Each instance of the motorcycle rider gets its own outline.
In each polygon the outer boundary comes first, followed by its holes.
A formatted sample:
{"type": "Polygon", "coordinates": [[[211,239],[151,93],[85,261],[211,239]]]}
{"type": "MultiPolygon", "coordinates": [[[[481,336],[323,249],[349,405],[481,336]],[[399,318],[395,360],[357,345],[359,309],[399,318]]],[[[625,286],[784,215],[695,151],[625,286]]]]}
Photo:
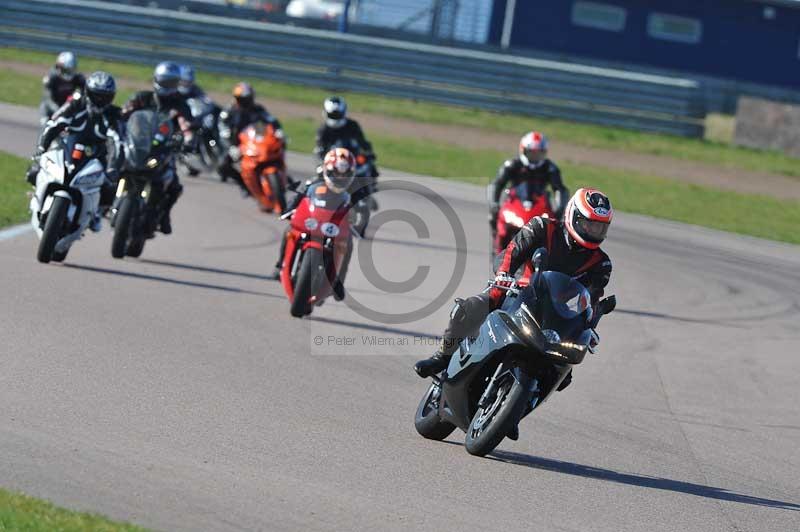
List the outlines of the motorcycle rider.
{"type": "Polygon", "coordinates": [[[561,218],[566,201],[569,195],[568,190],[563,183],[560,170],[547,156],[549,142],[545,135],[536,131],[528,132],[520,141],[518,156],[508,160],[501,166],[493,183],[489,186],[490,208],[489,220],[492,231],[496,230],[497,218],[500,207],[500,199],[503,192],[507,187],[513,187],[524,182],[530,183],[533,194],[544,194],[546,187],[550,186],[554,194],[552,208],[557,217],[561,218]]]}
{"type": "MultiPolygon", "coordinates": [[[[124,119],[137,110],[145,109],[168,113],[173,117],[176,126],[183,134],[183,147],[191,147],[194,142],[194,131],[197,125],[185,100],[178,90],[180,82],[180,67],[172,62],[162,62],[155,67],[153,78],[153,91],[138,91],[127,101],[122,110],[122,115],[124,119]]],[[[160,220],[159,229],[165,235],[171,234],[172,230],[171,221],[171,210],[184,190],[180,182],[173,162],[172,166],[169,171],[173,174],[169,188],[163,191],[165,196],[164,212],[160,220]]],[[[157,186],[164,183],[152,182],[157,186]]],[[[156,189],[155,193],[161,192],[156,189]]]]}
{"type": "Polygon", "coordinates": [[[277,138],[284,139],[285,136],[279,121],[263,106],[255,102],[255,93],[251,85],[245,82],[240,82],[233,89],[234,102],[220,113],[220,135],[222,139],[228,146],[228,150],[219,167],[218,171],[223,180],[232,179],[238,183],[245,198],[249,194],[238,170],[234,167],[234,163],[238,162],[241,157],[239,150],[239,133],[250,124],[260,121],[273,126],[277,138]]]}
{"type": "Polygon", "coordinates": [[[55,64],[43,78],[43,96],[40,105],[40,125],[44,126],[53,114],[77,91],[82,91],[85,85],[85,77],[77,71],[78,60],[75,54],[70,51],[64,51],[58,54],[55,64]]]}
{"type": "Polygon", "coordinates": [[[324,121],[317,132],[314,152],[321,161],[323,155],[328,153],[333,146],[339,141],[348,142],[353,141],[359,146],[362,155],[366,156],[372,167],[373,173],[372,177],[377,177],[377,172],[374,163],[376,158],[371,144],[366,138],[358,122],[347,117],[347,105],[344,99],[338,96],[331,96],[324,101],[323,108],[323,115],[324,121]]]}
{"type": "MultiPolygon", "coordinates": [[[[310,179],[296,189],[297,194],[287,208],[287,213],[296,209],[309,190],[315,190],[317,197],[325,201],[326,209],[333,210],[342,209],[348,212],[352,205],[352,199],[348,190],[354,178],[356,165],[355,158],[351,152],[344,148],[335,148],[327,153],[323,159],[321,178],[310,179]],[[321,193],[320,188],[327,189],[321,193]]],[[[332,284],[334,299],[340,301],[345,298],[344,283],[347,272],[352,251],[352,240],[350,240],[341,268],[332,284]]],[[[269,277],[274,280],[279,280],[285,253],[288,235],[292,228],[287,228],[283,235],[278,258],[273,272],[269,277]]]]}
{"type": "MultiPolygon", "coordinates": [[[[533,252],[542,246],[548,250],[548,270],[557,271],[573,277],[586,286],[591,295],[593,306],[599,301],[609,280],[612,269],[610,258],[600,247],[605,238],[613,216],[613,211],[609,198],[597,189],[580,188],[567,203],[563,221],[550,218],[535,217],[520,230],[506,248],[495,259],[495,285],[510,286],[514,275],[520,267],[531,261],[533,252]]],[[[423,378],[432,376],[445,369],[462,339],[477,330],[489,313],[501,305],[506,291],[495,287],[467,299],[457,299],[450,315],[450,320],[437,351],[429,358],[418,361],[415,365],[416,372],[423,378]]],[[[559,389],[565,388],[571,380],[571,374],[559,389]]]]}
{"type": "MultiPolygon", "coordinates": [[[[106,161],[106,181],[101,188],[100,209],[108,208],[113,201],[121,160],[120,122],[121,118],[119,107],[112,105],[116,92],[115,79],[107,72],[100,71],[92,73],[86,81],[84,93],[59,108],[47,123],[39,139],[36,151],[32,159],[33,163],[27,173],[28,182],[35,186],[39,167],[39,158],[50,146],[50,145],[64,130],[77,135],[76,144],[84,144],[86,155],[106,161]],[[109,151],[109,140],[111,140],[111,148],[109,151]]],[[[96,232],[101,229],[101,219],[96,217],[89,228],[96,232]]]]}

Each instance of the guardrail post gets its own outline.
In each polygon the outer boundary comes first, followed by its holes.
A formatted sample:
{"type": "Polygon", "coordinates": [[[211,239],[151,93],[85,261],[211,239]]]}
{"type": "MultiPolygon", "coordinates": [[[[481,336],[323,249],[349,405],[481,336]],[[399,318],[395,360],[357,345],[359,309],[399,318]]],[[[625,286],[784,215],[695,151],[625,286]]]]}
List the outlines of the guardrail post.
{"type": "Polygon", "coordinates": [[[345,0],[342,13],[339,19],[338,30],[341,33],[347,33],[349,29],[349,12],[351,4],[351,0],[345,0]]]}

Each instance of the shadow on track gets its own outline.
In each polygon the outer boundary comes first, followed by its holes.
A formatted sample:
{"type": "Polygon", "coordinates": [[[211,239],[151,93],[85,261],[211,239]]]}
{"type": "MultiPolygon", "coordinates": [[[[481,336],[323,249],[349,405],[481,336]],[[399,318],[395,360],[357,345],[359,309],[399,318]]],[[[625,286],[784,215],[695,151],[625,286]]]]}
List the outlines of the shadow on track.
{"type": "Polygon", "coordinates": [[[483,255],[484,252],[477,250],[464,250],[454,246],[443,245],[420,241],[412,241],[381,237],[373,237],[369,240],[376,243],[380,243],[403,246],[428,249],[440,251],[457,252],[465,252],[470,255],[483,255]]]}
{"type": "Polygon", "coordinates": [[[737,326],[723,321],[707,319],[688,318],[655,312],[627,309],[618,309],[613,312],[620,314],[624,314],[646,318],[661,319],[686,323],[710,325],[716,325],[726,327],[737,327],[737,326]]]}
{"type": "Polygon", "coordinates": [[[265,275],[218,268],[208,267],[182,263],[167,261],[147,259],[140,259],[138,262],[159,266],[190,270],[209,273],[213,273],[247,278],[259,280],[273,280],[265,275]]]}
{"type": "Polygon", "coordinates": [[[161,282],[183,286],[208,289],[234,293],[262,296],[273,298],[283,299],[283,297],[272,294],[225,286],[208,283],[189,281],[154,275],[141,273],[129,272],[114,269],[66,263],[61,266],[67,268],[120,276],[144,280],[161,282]]]}
{"type": "Polygon", "coordinates": [[[339,325],[398,335],[403,335],[411,337],[438,340],[439,337],[425,333],[410,331],[383,326],[330,318],[316,316],[312,316],[306,319],[310,321],[314,321],[336,325],[339,325]]]}
{"type": "MultiPolygon", "coordinates": [[[[721,488],[664,478],[626,473],[575,463],[539,457],[507,451],[495,451],[489,456],[491,460],[559,473],[616,483],[688,494],[711,499],[797,511],[800,511],[800,504],[793,503],[735,493],[721,488]]],[[[456,442],[447,442],[456,445],[456,442]]]]}

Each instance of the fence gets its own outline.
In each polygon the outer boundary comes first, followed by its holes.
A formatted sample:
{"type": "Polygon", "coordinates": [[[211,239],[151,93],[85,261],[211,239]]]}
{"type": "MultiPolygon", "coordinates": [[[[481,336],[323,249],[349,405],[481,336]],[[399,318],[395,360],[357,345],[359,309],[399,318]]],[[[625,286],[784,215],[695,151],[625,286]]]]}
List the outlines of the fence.
{"type": "Polygon", "coordinates": [[[472,50],[400,41],[204,15],[83,0],[0,0],[4,15],[0,23],[0,44],[56,51],[67,47],[83,54],[118,60],[153,63],[166,59],[189,62],[209,71],[311,85],[331,90],[358,91],[465,106],[696,137],[703,136],[705,109],[702,88],[696,81],[472,50]]]}

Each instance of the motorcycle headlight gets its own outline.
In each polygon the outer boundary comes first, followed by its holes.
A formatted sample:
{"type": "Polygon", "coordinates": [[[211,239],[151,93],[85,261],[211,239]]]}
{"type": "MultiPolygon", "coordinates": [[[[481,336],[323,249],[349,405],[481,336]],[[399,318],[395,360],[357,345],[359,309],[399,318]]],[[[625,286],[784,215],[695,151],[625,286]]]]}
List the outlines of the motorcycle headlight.
{"type": "Polygon", "coordinates": [[[550,329],[543,329],[542,333],[546,341],[551,344],[557,344],[561,343],[561,338],[557,331],[550,329]]]}
{"type": "Polygon", "coordinates": [[[159,163],[158,159],[154,157],[151,158],[146,161],[146,165],[149,169],[153,169],[157,167],[159,163]]]}

